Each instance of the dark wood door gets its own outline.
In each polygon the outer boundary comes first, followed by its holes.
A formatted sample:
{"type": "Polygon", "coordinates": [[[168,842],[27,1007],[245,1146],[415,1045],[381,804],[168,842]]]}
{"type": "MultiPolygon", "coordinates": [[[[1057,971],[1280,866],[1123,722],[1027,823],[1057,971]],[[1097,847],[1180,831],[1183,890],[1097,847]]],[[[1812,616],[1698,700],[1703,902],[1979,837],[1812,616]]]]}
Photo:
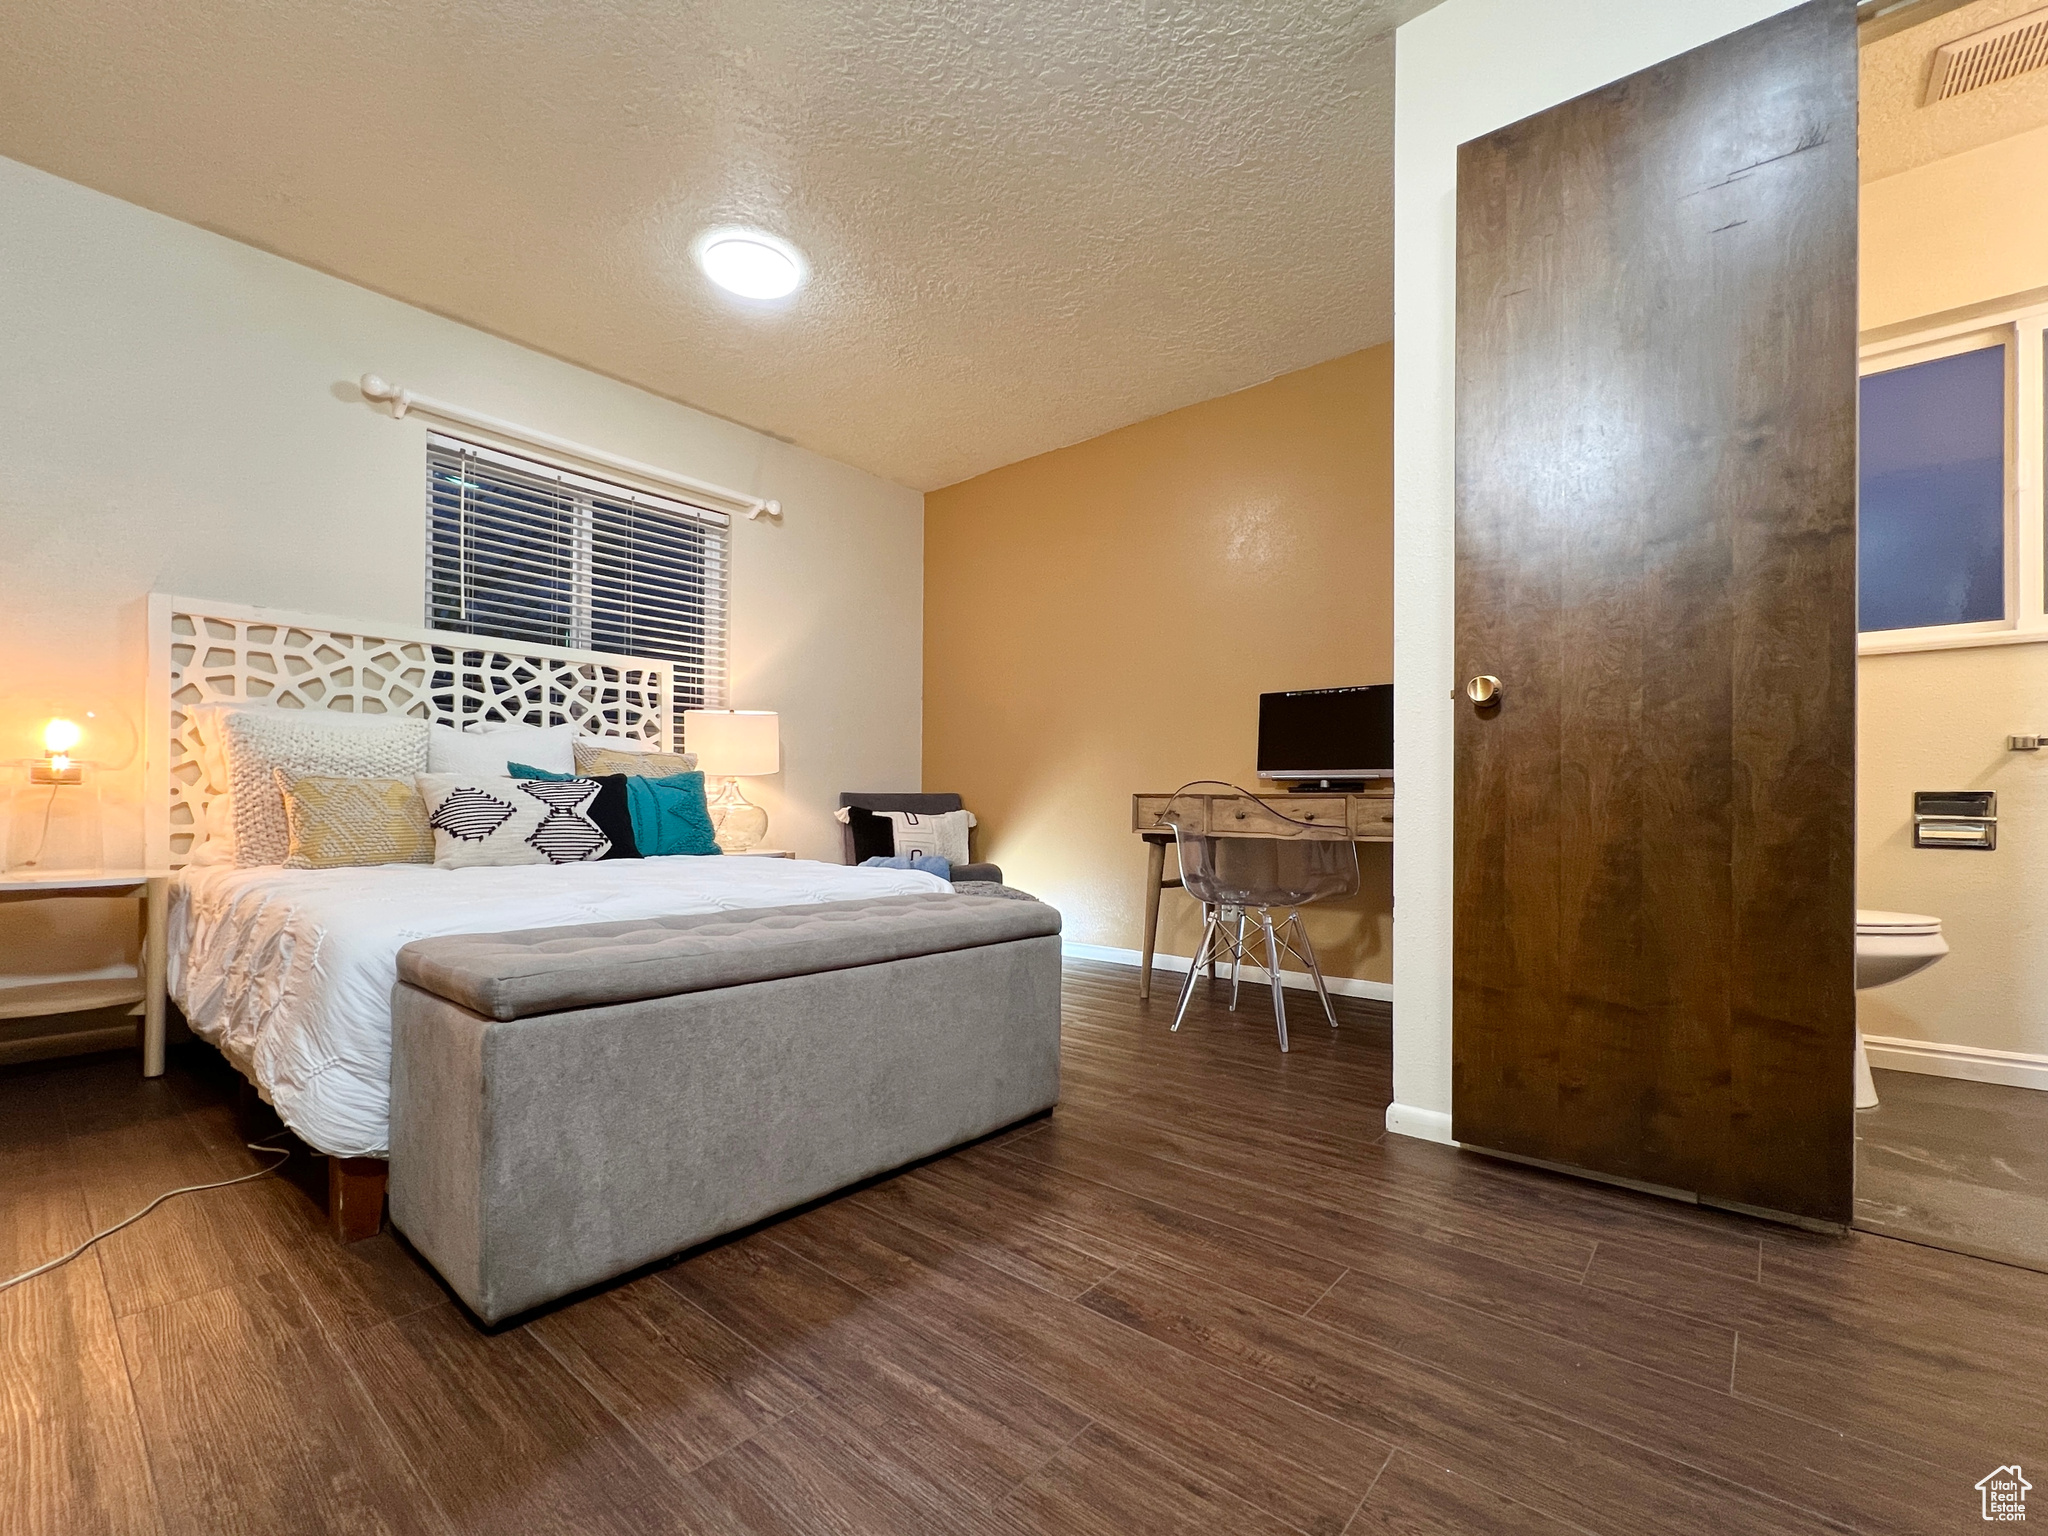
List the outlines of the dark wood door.
{"type": "Polygon", "coordinates": [[[1458,166],[1457,634],[1460,680],[1487,673],[1503,683],[1494,707],[1457,699],[1454,1134],[1460,1142],[1682,1191],[1722,1204],[1840,1223],[1851,1217],[1854,906],[1857,74],[1852,0],[1818,0],[1461,147],[1458,166]]]}

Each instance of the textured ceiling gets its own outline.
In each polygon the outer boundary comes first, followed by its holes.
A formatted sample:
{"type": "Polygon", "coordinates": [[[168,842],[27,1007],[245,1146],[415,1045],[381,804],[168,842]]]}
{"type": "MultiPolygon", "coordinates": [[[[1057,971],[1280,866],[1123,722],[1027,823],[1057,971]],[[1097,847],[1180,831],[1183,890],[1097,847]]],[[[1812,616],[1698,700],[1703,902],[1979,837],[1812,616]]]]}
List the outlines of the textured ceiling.
{"type": "Polygon", "coordinates": [[[8,0],[0,30],[0,153],[925,489],[1390,338],[1392,29],[1434,0],[864,0],[8,0]],[[688,254],[699,229],[754,222],[801,246],[815,269],[811,285],[778,312],[748,311],[707,290],[688,254]]]}
{"type": "Polygon", "coordinates": [[[1869,181],[1896,174],[2048,124],[2048,69],[2036,70],[1932,105],[1923,105],[1934,54],[1944,44],[2042,9],[2045,0],[1978,0],[1872,42],[1861,50],[1861,126],[1859,136],[1862,179],[1869,181]]]}

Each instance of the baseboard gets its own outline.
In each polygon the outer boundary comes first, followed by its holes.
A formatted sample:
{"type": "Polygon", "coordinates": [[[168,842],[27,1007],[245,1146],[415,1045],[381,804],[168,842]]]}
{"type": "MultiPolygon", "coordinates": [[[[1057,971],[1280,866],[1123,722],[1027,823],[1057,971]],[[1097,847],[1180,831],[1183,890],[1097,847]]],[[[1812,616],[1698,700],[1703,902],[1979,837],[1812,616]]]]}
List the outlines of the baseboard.
{"type": "MultiPolygon", "coordinates": [[[[1097,961],[1134,967],[1141,965],[1141,951],[1064,941],[1063,952],[1068,958],[1097,961]]],[[[1393,1002],[1394,992],[1390,983],[1326,975],[1325,984],[1331,994],[1389,1002],[1393,1002]]],[[[1187,972],[1193,957],[1157,953],[1154,958],[1154,971],[1187,972]]],[[[1313,978],[1305,971],[1282,970],[1281,977],[1283,987],[1313,990],[1313,978]]],[[[1264,968],[1247,964],[1241,969],[1241,981],[1246,984],[1267,985],[1267,973],[1264,968]]]]}
{"type": "Polygon", "coordinates": [[[1454,1146],[1458,1145],[1451,1134],[1452,1120],[1450,1113],[1403,1104],[1397,1101],[1388,1105],[1385,1118],[1386,1128],[1390,1133],[1454,1146]]]}
{"type": "Polygon", "coordinates": [[[1864,1042],[1871,1067],[2048,1091],[2048,1055],[2005,1051],[1893,1037],[1865,1035],[1864,1042]]]}

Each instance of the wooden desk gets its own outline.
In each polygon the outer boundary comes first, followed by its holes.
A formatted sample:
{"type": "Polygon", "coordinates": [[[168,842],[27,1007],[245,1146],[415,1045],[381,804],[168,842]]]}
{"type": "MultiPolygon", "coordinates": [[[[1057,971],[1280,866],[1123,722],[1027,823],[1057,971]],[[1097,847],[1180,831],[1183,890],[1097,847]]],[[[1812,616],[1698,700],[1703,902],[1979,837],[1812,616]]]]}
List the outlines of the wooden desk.
{"type": "Polygon", "coordinates": [[[1174,838],[1174,829],[1159,819],[1171,804],[1181,825],[1191,833],[1221,837],[1292,838],[1392,843],[1395,789],[1392,780],[1382,780],[1359,792],[1276,794],[1257,798],[1233,793],[1135,794],[1132,800],[1132,828],[1148,844],[1148,872],[1140,979],[1140,999],[1149,999],[1161,890],[1183,884],[1164,877],[1165,851],[1174,838]],[[1286,817],[1275,815],[1261,800],[1283,808],[1286,817]]]}
{"type": "Polygon", "coordinates": [[[158,1077],[165,1071],[168,874],[139,870],[53,871],[17,870],[0,874],[0,903],[71,897],[97,898],[131,896],[138,899],[141,928],[140,958],[137,976],[81,981],[36,983],[0,990],[0,1019],[65,1013],[132,1004],[142,1018],[141,1043],[143,1076],[158,1077]]]}

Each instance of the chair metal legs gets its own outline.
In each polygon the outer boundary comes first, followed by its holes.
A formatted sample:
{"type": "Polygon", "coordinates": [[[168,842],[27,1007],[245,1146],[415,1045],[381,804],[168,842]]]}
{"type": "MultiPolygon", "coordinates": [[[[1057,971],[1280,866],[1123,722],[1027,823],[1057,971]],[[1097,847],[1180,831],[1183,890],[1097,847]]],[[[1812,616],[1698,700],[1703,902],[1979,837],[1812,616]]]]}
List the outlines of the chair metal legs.
{"type": "MultiPolygon", "coordinates": [[[[1261,908],[1250,944],[1264,940],[1263,960],[1271,990],[1280,1051],[1289,1050],[1283,982],[1283,956],[1293,955],[1309,973],[1330,1026],[1336,1029],[1338,1022],[1318,960],[1296,909],[1276,926],[1270,909],[1261,908]]],[[[1238,1008],[1241,965],[1255,957],[1247,942],[1248,908],[1228,906],[1205,907],[1202,938],[1182,986],[1172,1029],[1178,1031],[1190,1006],[1197,981],[1206,966],[1212,985],[1218,978],[1219,963],[1227,958],[1230,964],[1231,1012],[1238,1008]]]]}
{"type": "Polygon", "coordinates": [[[1193,992],[1205,963],[1210,967],[1210,980],[1214,983],[1217,951],[1223,941],[1222,922],[1218,915],[1219,910],[1205,905],[1202,937],[1183,984],[1172,1028],[1177,1033],[1192,999],[1193,992]]]}
{"type": "Polygon", "coordinates": [[[1289,1050],[1282,969],[1279,963],[1280,942],[1276,936],[1270,909],[1261,909],[1261,922],[1266,945],[1267,966],[1280,1050],[1284,1053],[1289,1050]]]}
{"type": "Polygon", "coordinates": [[[1330,1027],[1337,1028],[1338,1023],[1313,946],[1306,933],[1297,910],[1291,911],[1282,932],[1282,946],[1305,964],[1313,981],[1330,1027]],[[1286,935],[1291,928],[1293,936],[1291,941],[1286,935]],[[1294,948],[1297,940],[1300,948],[1294,948]]]}

